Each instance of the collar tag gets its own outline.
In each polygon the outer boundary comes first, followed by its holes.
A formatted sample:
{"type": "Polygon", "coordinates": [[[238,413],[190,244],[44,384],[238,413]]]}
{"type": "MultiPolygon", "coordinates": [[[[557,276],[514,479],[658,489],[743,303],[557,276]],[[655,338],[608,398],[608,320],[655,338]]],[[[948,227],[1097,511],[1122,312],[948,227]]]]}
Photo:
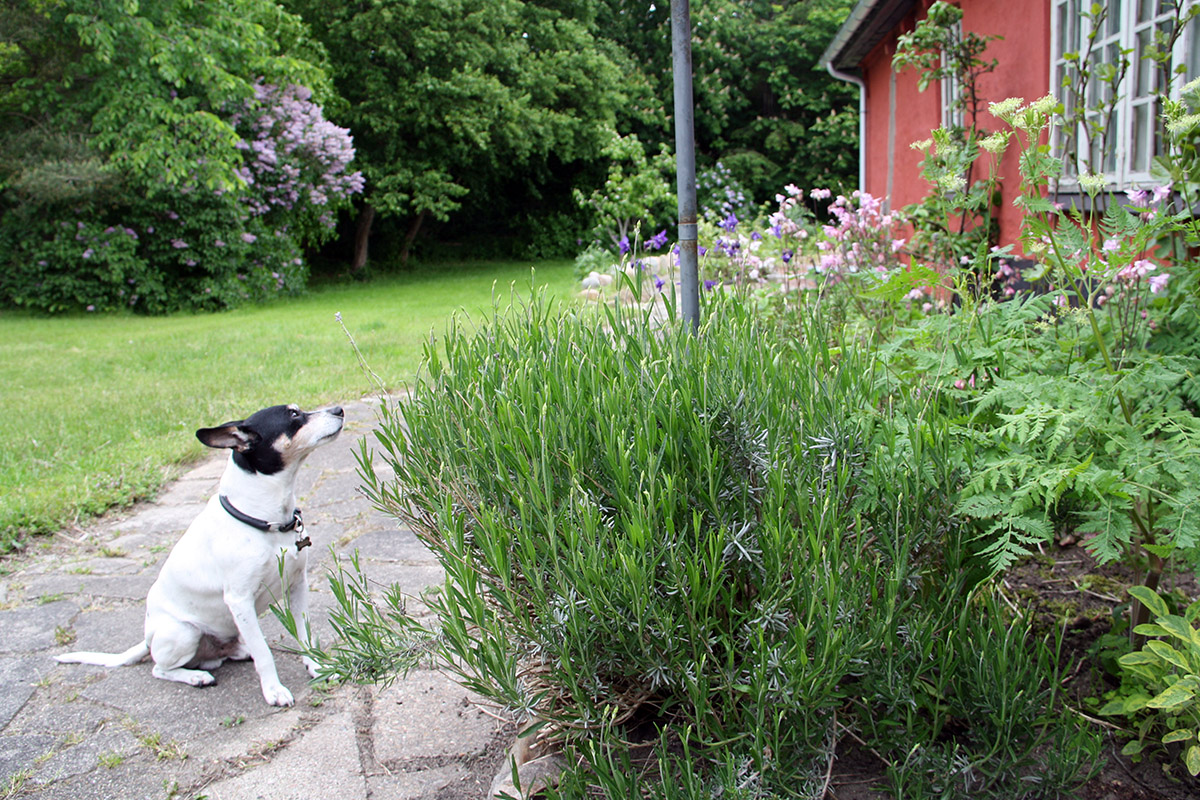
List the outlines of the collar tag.
{"type": "Polygon", "coordinates": [[[306,547],[311,546],[311,539],[307,536],[303,536],[305,528],[300,508],[295,508],[291,529],[294,529],[296,536],[296,546],[297,552],[301,551],[306,547]]]}

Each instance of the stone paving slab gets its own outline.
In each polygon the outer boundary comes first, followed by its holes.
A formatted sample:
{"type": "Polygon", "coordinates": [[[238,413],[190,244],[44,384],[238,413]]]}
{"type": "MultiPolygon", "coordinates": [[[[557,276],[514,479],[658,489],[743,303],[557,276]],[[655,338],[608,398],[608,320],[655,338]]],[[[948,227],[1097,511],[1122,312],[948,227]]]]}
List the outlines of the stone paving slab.
{"type": "MultiPolygon", "coordinates": [[[[51,656],[69,650],[123,651],[140,639],[145,596],[170,548],[214,492],[228,456],[221,453],[193,467],[151,502],[43,543],[0,579],[0,782],[5,797],[76,800],[196,800],[279,800],[323,798],[387,800],[462,800],[485,797],[513,730],[478,710],[468,692],[436,672],[420,671],[385,688],[312,686],[282,627],[269,612],[261,620],[274,651],[280,676],[296,697],[296,706],[282,710],[265,704],[252,663],[227,663],[215,671],[217,685],[200,689],[153,678],[149,662],[117,669],[55,663],[51,656]]],[[[310,603],[317,633],[325,640],[332,635],[325,613],[334,600],[323,571],[357,551],[369,580],[382,586],[397,583],[413,600],[409,610],[424,613],[419,594],[443,580],[442,568],[411,531],[372,507],[358,491],[357,443],[372,432],[376,418],[370,402],[346,404],[347,425],[338,441],[315,452],[301,470],[297,493],[314,546],[310,553],[310,603]]]]}
{"type": "Polygon", "coordinates": [[[0,629],[5,633],[0,639],[0,654],[29,653],[48,649],[56,645],[55,631],[69,625],[80,609],[79,603],[65,599],[47,602],[44,595],[35,598],[35,604],[0,612],[0,629]]]}
{"type": "Polygon", "coordinates": [[[344,711],[322,720],[273,758],[234,777],[215,782],[205,787],[204,792],[213,800],[312,800],[316,798],[343,798],[366,797],[366,787],[360,764],[356,730],[351,714],[344,711]]]}
{"type": "Polygon", "coordinates": [[[481,755],[486,752],[495,733],[495,721],[478,709],[469,693],[441,674],[428,671],[415,671],[404,680],[391,685],[379,692],[373,704],[374,727],[377,737],[374,748],[374,757],[379,763],[399,768],[426,760],[433,760],[446,757],[467,758],[481,755]]]}
{"type": "MultiPolygon", "coordinates": [[[[419,800],[423,798],[440,796],[439,793],[457,787],[460,792],[463,784],[472,780],[469,771],[462,764],[453,764],[448,766],[410,771],[401,770],[385,775],[375,775],[367,778],[370,800],[419,800]]],[[[482,797],[484,786],[474,795],[482,797]]]]}
{"type": "Polygon", "coordinates": [[[31,577],[25,589],[34,596],[52,596],[58,594],[82,595],[91,597],[93,603],[102,600],[126,600],[140,604],[144,599],[157,574],[157,562],[152,570],[144,570],[136,575],[116,576],[104,576],[82,575],[73,572],[63,573],[53,572],[31,577]]]}
{"type": "MultiPolygon", "coordinates": [[[[41,660],[27,657],[19,658],[0,658],[0,686],[5,687],[0,693],[0,726],[6,726],[20,712],[34,692],[36,684],[40,679],[39,668],[44,665],[37,663],[41,660]]],[[[2,768],[4,758],[0,758],[0,770],[2,768]]]]}

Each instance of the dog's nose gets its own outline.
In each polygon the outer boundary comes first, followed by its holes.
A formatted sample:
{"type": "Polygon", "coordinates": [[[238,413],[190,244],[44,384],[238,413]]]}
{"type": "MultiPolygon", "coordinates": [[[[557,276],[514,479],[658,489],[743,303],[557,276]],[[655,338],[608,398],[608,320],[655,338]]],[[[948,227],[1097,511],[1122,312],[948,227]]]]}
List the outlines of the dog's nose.
{"type": "Polygon", "coordinates": [[[339,417],[344,417],[344,413],[343,408],[339,406],[335,406],[327,410],[329,414],[339,417]]]}

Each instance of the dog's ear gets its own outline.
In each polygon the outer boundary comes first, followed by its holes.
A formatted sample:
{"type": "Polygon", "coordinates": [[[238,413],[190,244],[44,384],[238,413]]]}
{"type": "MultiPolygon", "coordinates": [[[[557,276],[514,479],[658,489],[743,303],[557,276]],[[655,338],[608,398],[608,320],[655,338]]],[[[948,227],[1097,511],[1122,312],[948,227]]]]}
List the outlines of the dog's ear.
{"type": "Polygon", "coordinates": [[[211,428],[203,428],[196,431],[197,438],[206,445],[213,448],[230,448],[243,452],[259,442],[261,438],[259,434],[243,426],[243,421],[235,421],[211,428]]]}

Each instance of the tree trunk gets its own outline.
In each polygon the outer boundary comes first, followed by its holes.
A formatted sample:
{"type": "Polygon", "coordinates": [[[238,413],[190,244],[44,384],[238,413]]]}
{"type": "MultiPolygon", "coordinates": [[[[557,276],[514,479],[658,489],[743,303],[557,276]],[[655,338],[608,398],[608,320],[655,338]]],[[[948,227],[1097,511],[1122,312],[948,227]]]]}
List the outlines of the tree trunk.
{"type": "Polygon", "coordinates": [[[358,216],[354,241],[354,251],[351,266],[351,275],[356,276],[362,271],[367,262],[369,237],[376,211],[369,203],[364,205],[358,216]]]}
{"type": "Polygon", "coordinates": [[[417,216],[411,225],[408,232],[405,237],[400,254],[401,266],[407,266],[411,245],[418,234],[421,227],[426,216],[427,212],[423,210],[417,216]]]}

